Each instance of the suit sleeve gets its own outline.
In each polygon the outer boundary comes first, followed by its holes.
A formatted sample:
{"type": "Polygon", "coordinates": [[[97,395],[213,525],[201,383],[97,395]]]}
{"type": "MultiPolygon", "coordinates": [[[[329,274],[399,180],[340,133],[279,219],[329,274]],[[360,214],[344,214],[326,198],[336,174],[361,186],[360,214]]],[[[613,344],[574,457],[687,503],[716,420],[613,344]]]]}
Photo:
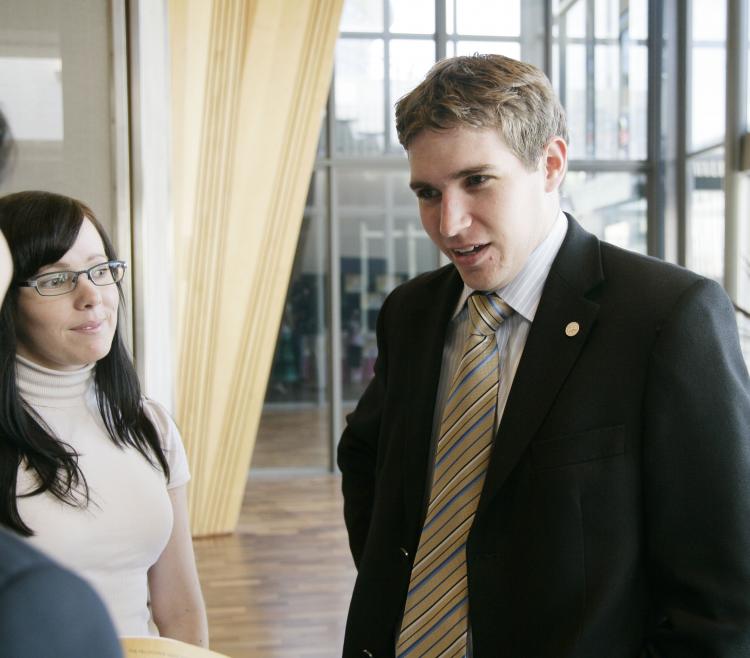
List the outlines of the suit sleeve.
{"type": "Polygon", "coordinates": [[[356,566],[358,567],[369,529],[374,499],[379,436],[385,397],[386,370],[385,320],[390,297],[382,305],[378,318],[377,327],[378,354],[374,368],[374,375],[354,410],[347,418],[347,424],[338,446],[337,461],[342,474],[342,489],[344,500],[344,518],[348,533],[350,549],[356,566]]]}
{"type": "Polygon", "coordinates": [[[0,589],[0,658],[79,658],[83,656],[96,656],[100,658],[122,658],[122,650],[114,628],[101,600],[87,584],[70,572],[52,563],[35,565],[11,577],[0,589]]]}
{"type": "Polygon", "coordinates": [[[687,290],[663,325],[654,346],[645,398],[644,457],[644,499],[650,591],[654,608],[651,627],[655,629],[642,652],[642,658],[737,658],[750,656],[750,396],[747,370],[740,350],[733,307],[719,285],[700,279],[687,290]]]}

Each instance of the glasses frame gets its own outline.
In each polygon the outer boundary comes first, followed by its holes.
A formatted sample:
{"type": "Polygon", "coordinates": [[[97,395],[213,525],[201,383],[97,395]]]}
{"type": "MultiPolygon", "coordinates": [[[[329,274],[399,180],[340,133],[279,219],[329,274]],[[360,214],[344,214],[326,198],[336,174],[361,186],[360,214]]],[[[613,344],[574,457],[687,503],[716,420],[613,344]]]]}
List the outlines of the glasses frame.
{"type": "Polygon", "coordinates": [[[121,281],[127,268],[127,262],[122,260],[109,260],[80,271],[64,270],[45,273],[42,275],[17,283],[17,287],[27,287],[34,288],[39,295],[44,297],[59,296],[73,292],[76,288],[79,277],[85,274],[88,279],[92,284],[100,287],[117,284],[121,281]],[[38,284],[38,278],[44,277],[57,274],[73,274],[73,287],[69,290],[51,294],[42,293],[39,289],[38,284]],[[94,281],[90,275],[91,271],[103,266],[106,265],[110,268],[117,266],[122,268],[123,276],[118,280],[109,282],[101,283],[94,281]]]}

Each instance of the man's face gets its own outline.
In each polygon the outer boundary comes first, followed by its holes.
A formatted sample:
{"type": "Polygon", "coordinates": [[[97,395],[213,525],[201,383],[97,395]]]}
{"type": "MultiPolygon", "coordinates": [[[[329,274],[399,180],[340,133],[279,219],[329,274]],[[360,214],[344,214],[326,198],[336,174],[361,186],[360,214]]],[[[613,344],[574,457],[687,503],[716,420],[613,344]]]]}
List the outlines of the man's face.
{"type": "Polygon", "coordinates": [[[496,130],[458,127],[445,131],[424,130],[414,138],[408,149],[411,174],[411,186],[418,198],[421,221],[430,238],[456,266],[464,282],[474,290],[495,290],[510,283],[523,267],[532,251],[539,245],[550,231],[558,212],[557,187],[559,180],[548,172],[546,151],[536,169],[530,171],[506,145],[496,130]]]}

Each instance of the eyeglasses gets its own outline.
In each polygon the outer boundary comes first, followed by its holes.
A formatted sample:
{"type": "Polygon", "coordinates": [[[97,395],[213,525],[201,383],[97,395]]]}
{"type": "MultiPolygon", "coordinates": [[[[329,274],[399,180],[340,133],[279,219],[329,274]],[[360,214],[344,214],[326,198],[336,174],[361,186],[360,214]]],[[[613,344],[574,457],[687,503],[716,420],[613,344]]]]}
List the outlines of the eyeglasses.
{"type": "Polygon", "coordinates": [[[63,271],[47,273],[16,284],[20,287],[31,287],[36,289],[37,293],[43,296],[55,296],[72,292],[76,287],[79,277],[84,274],[88,277],[89,281],[97,286],[103,286],[115,284],[122,280],[127,266],[126,261],[113,260],[93,266],[85,270],[79,271],[63,271]]]}

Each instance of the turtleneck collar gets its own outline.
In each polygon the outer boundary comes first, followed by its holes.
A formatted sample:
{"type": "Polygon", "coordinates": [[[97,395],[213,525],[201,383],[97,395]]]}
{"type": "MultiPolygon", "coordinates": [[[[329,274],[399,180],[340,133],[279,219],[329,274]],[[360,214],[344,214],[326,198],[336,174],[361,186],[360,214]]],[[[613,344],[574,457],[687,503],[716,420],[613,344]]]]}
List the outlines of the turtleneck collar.
{"type": "Polygon", "coordinates": [[[16,365],[17,383],[20,394],[26,402],[34,406],[51,407],[66,407],[79,405],[85,401],[87,393],[93,385],[95,363],[88,364],[77,370],[71,371],[58,371],[41,366],[20,355],[16,355],[16,365]]]}

